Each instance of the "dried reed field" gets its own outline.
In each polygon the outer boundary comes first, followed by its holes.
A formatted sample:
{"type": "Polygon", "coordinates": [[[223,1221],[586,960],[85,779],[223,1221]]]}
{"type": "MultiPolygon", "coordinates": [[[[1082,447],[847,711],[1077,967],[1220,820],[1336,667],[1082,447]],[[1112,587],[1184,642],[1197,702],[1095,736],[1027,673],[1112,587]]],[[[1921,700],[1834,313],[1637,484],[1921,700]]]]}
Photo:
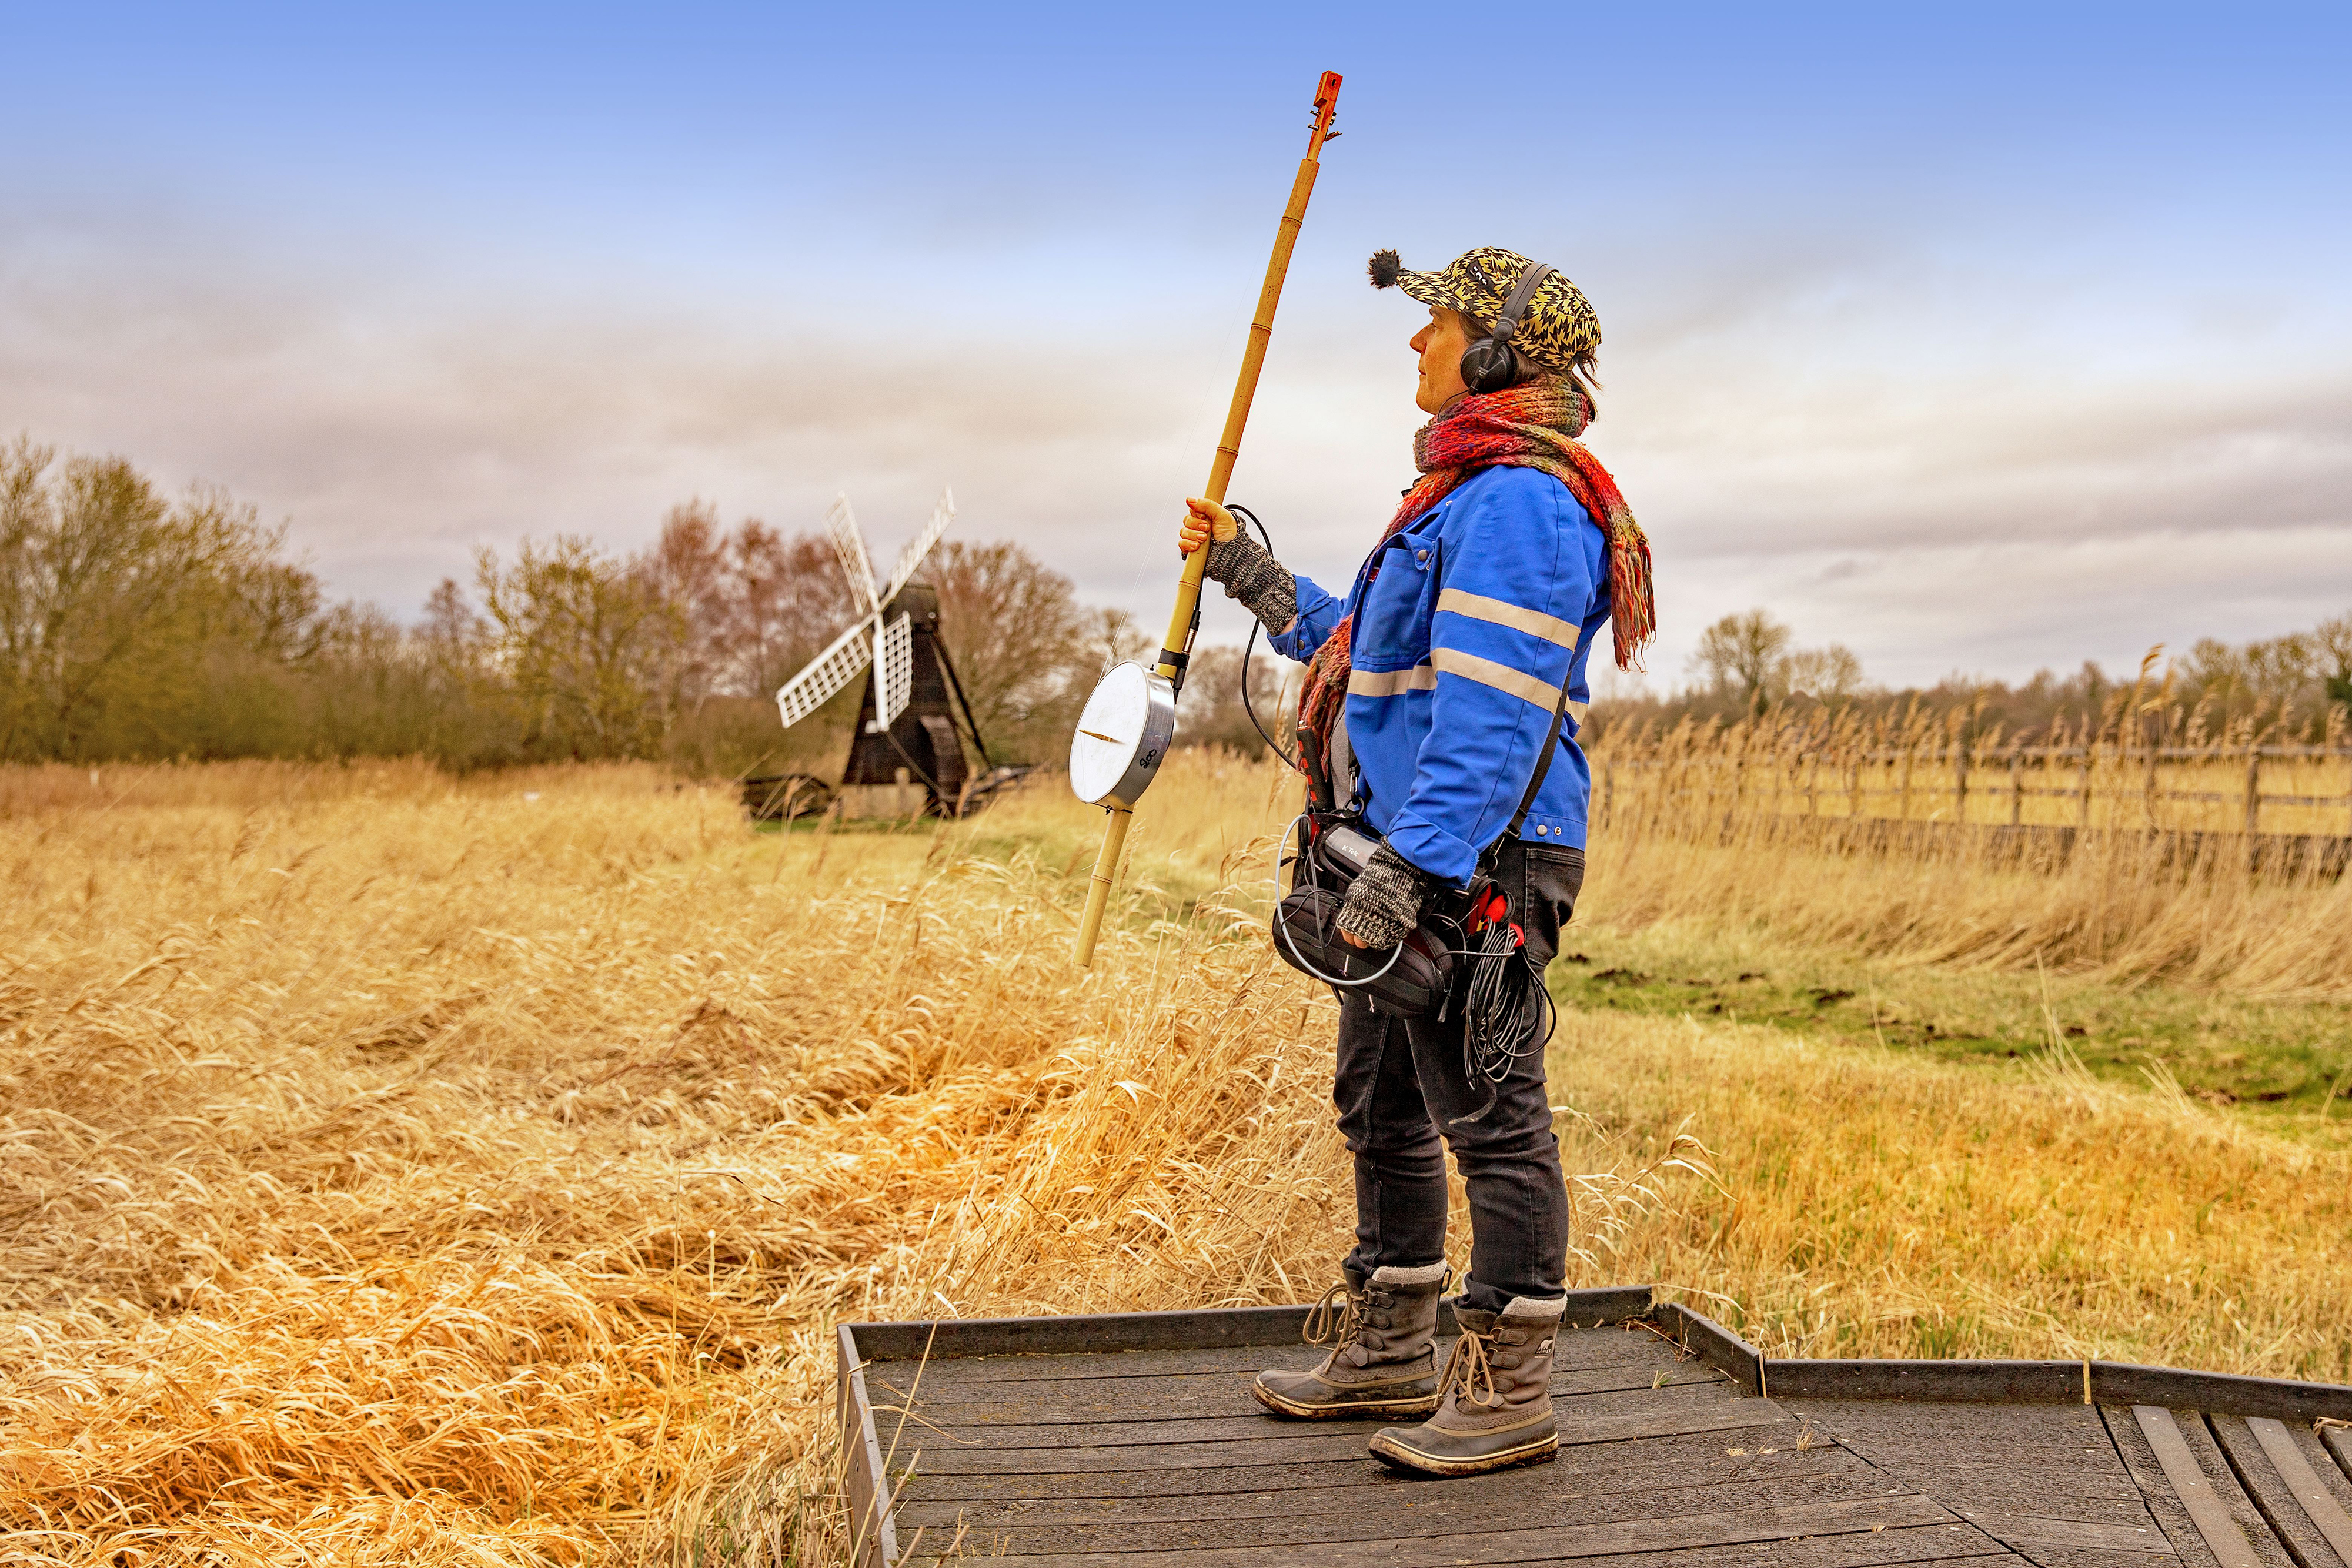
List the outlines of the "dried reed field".
{"type": "Polygon", "coordinates": [[[1610,737],[1594,750],[1594,836],[1617,874],[1596,882],[1594,918],[1623,926],[1691,915],[1926,962],[2084,969],[2121,982],[2173,979],[2267,996],[2352,1000],[2352,881],[2344,876],[2352,831],[2352,750],[2260,745],[2254,733],[2141,748],[2113,728],[2035,749],[1958,735],[1958,721],[1863,724],[1848,715],[1794,724],[1780,719],[1610,737]],[[2013,839],[2000,830],[2019,823],[2074,831],[2013,839]]]}
{"type": "Polygon", "coordinates": [[[2352,744],[2337,714],[2322,745],[2290,741],[2250,720],[2211,731],[2174,711],[2164,725],[2118,701],[2105,716],[2028,737],[1974,727],[1967,710],[1864,717],[1852,709],[1767,715],[1722,726],[1692,724],[1608,735],[1594,749],[1597,799],[1606,803],[1620,787],[1643,794],[1672,789],[1696,821],[1727,812],[1814,819],[2196,832],[2352,836],[2352,744]]]}
{"type": "MultiPolygon", "coordinates": [[[[1137,828],[1115,921],[1090,976],[1066,963],[1095,818],[1049,781],[960,825],[752,832],[730,795],[625,766],[455,779],[417,765],[0,773],[0,1557],[36,1563],[833,1562],[844,1550],[828,1427],[835,1321],[1302,1300],[1328,1284],[1352,1223],[1344,1154],[1328,1125],[1329,998],[1274,962],[1261,936],[1276,834],[1296,794],[1276,768],[1192,753],[1174,759],[1137,828]]],[[[1720,1020],[1570,1013],[1549,1054],[1577,1203],[1577,1281],[1659,1280],[1778,1353],[2089,1355],[2352,1379],[2352,1158],[2171,1093],[2093,1081],[2064,1049],[1995,1071],[1720,1020]]],[[[2211,988],[2316,988],[2338,890],[2142,875],[2140,893],[1989,867],[1879,864],[1627,831],[1596,843],[1587,921],[1640,925],[1713,898],[1719,916],[1945,964],[2040,962],[2075,974],[2165,972],[2211,988]],[[2229,956],[2200,964],[2184,898],[2229,956]],[[2303,957],[2258,962],[2284,930],[2303,957]]]]}

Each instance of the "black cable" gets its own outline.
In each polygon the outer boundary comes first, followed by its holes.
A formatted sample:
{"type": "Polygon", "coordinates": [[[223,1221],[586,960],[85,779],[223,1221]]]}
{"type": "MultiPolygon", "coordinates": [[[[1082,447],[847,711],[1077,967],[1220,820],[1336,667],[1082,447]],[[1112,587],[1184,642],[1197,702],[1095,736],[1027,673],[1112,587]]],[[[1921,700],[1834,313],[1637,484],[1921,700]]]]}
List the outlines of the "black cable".
{"type": "MultiPolygon", "coordinates": [[[[1245,643],[1239,680],[1241,697],[1245,713],[1266,746],[1288,766],[1297,768],[1297,759],[1270,735],[1255,713],[1249,695],[1249,675],[1255,642],[1262,625],[1253,614],[1249,637],[1245,643]]],[[[1255,513],[1244,507],[1228,504],[1227,510],[1255,527],[1269,556],[1273,554],[1269,534],[1255,513]]]]}

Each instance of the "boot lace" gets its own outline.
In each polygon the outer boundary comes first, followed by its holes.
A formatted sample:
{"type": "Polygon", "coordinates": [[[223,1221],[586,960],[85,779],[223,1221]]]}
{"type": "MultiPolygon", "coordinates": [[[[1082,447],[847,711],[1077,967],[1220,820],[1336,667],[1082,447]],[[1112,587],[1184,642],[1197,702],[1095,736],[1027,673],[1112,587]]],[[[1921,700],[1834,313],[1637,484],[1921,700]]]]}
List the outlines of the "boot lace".
{"type": "Polygon", "coordinates": [[[1353,1342],[1361,1329],[1362,1298],[1349,1292],[1344,1281],[1332,1287],[1309,1312],[1303,1332],[1304,1343],[1342,1347],[1353,1342]]]}
{"type": "Polygon", "coordinates": [[[1458,1392],[1460,1400],[1485,1408],[1500,1403],[1500,1396],[1496,1389],[1486,1336],[1465,1328],[1455,1341],[1441,1376],[1437,1392],[1442,1404],[1450,1393],[1458,1392]],[[1486,1391],[1483,1397],[1475,1391],[1482,1383],[1486,1391]]]}

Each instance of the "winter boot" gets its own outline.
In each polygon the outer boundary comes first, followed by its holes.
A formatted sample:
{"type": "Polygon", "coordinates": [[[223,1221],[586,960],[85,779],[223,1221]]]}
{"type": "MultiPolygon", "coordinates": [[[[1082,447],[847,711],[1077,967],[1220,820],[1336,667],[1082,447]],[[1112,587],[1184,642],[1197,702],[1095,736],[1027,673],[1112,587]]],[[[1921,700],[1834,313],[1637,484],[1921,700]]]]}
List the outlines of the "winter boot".
{"type": "Polygon", "coordinates": [[[1438,1408],[1439,1394],[1434,1342],[1438,1301],[1449,1270],[1443,1261],[1415,1268],[1381,1267],[1369,1279],[1349,1270],[1345,1285],[1333,1287],[1307,1320],[1306,1342],[1334,1346],[1318,1367],[1307,1372],[1264,1371],[1254,1381],[1253,1394],[1271,1413],[1298,1418],[1424,1416],[1438,1408]]]}
{"type": "Polygon", "coordinates": [[[1552,1458],[1559,1442],[1549,1392],[1555,1339],[1567,1302],[1514,1298],[1499,1314],[1456,1306],[1454,1315],[1461,1331],[1440,1383],[1442,1403],[1433,1419],[1413,1427],[1382,1430],[1371,1439],[1370,1453],[1393,1467],[1442,1476],[1465,1476],[1552,1458]]]}

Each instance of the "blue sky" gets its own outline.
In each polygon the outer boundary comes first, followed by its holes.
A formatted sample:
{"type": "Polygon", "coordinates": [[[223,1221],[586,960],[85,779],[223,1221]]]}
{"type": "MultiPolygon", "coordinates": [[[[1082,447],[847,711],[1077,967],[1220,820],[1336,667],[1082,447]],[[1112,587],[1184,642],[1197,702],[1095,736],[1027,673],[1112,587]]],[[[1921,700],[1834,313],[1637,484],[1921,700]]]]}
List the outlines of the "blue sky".
{"type": "MultiPolygon", "coordinates": [[[[1603,415],[1591,434],[1655,540],[1664,629],[1653,682],[1669,685],[1707,620],[1763,603],[1813,643],[1846,642],[1881,680],[2134,662],[2149,643],[2272,634],[2352,608],[2352,12],[2323,7],[7,7],[0,162],[0,431],[132,457],[172,485],[212,480],[278,518],[334,588],[406,615],[477,547],[569,529],[634,547],[688,495],[796,529],[845,487],[886,558],[951,483],[963,538],[1018,538],[1098,601],[1164,614],[1169,517],[1202,476],[1318,70],[1348,78],[1234,494],[1258,506],[1298,570],[1343,579],[1409,476],[1412,305],[1363,286],[1364,255],[1390,244],[1418,267],[1493,242],[1550,259],[1587,288],[1605,325],[1603,415]]],[[[1239,614],[1216,603],[1204,636],[1238,638],[1239,614]]]]}

